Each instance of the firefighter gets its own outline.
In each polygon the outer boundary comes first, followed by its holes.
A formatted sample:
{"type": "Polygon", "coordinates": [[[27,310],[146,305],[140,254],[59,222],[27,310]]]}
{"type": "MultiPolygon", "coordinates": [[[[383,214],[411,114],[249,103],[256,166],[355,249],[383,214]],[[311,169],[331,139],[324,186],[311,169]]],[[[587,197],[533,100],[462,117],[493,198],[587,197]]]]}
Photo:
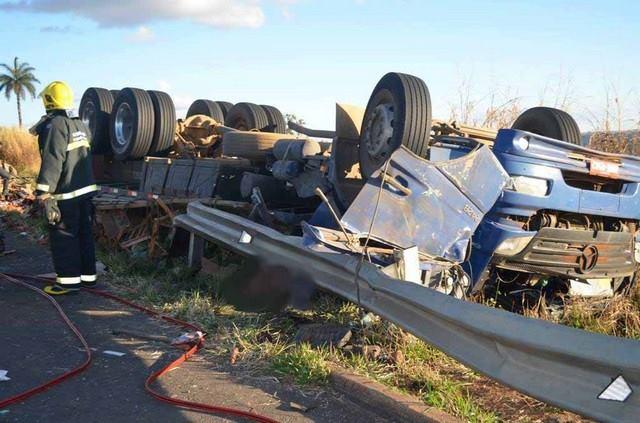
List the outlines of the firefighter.
{"type": "Polygon", "coordinates": [[[94,181],[92,170],[89,131],[85,124],[77,118],[71,118],[68,111],[73,107],[73,94],[66,82],[54,81],[47,86],[40,95],[47,113],[31,131],[37,133],[42,162],[37,180],[36,195],[43,209],[49,224],[50,245],[56,276],[55,284],[45,287],[44,291],[51,295],[61,295],[77,293],[81,287],[96,287],[96,271],[95,248],[92,234],[93,210],[92,197],[98,188],[94,181]]]}

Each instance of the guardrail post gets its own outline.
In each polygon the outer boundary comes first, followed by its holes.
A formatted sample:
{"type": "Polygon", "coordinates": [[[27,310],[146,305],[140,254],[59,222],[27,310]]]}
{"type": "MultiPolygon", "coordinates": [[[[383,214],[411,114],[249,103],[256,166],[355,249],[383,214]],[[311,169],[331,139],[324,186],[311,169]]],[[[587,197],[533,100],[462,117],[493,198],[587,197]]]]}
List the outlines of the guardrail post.
{"type": "Polygon", "coordinates": [[[190,233],[189,247],[188,258],[188,266],[194,269],[197,269],[201,268],[203,254],[204,252],[204,246],[205,240],[193,233],[190,233]]]}

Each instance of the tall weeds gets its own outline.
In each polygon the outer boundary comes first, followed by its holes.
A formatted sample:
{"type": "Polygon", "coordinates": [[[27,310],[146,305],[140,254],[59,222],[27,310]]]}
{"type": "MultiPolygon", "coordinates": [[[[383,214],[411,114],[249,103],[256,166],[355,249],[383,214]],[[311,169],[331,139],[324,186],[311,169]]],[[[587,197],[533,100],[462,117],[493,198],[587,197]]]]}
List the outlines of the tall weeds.
{"type": "Polygon", "coordinates": [[[40,155],[38,150],[37,139],[25,130],[15,127],[0,127],[0,159],[5,161],[14,166],[18,171],[21,176],[29,176],[37,173],[40,165],[40,155]]]}

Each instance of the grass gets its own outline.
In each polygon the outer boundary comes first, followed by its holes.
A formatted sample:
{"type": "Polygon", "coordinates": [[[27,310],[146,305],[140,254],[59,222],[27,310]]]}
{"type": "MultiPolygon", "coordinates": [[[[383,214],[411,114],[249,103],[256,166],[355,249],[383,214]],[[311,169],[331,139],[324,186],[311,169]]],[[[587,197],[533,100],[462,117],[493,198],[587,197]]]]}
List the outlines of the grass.
{"type": "MultiPolygon", "coordinates": [[[[113,288],[122,295],[154,307],[161,311],[198,324],[209,333],[206,353],[216,362],[228,362],[231,358],[248,371],[276,375],[298,385],[324,386],[328,381],[331,367],[337,365],[373,379],[398,391],[411,394],[425,403],[469,422],[540,421],[554,415],[568,418],[565,413],[497,384],[467,368],[445,354],[407,333],[395,325],[365,311],[355,304],[325,293],[317,294],[309,311],[290,310],[274,313],[242,312],[227,303],[222,296],[226,285],[237,283],[245,262],[224,252],[214,250],[209,255],[221,270],[215,275],[194,274],[180,261],[165,260],[153,262],[140,257],[132,257],[122,253],[100,253],[100,258],[109,268],[113,288]],[[293,340],[298,326],[302,323],[328,323],[348,326],[353,332],[348,348],[338,349],[329,347],[315,348],[307,344],[295,344],[293,340]],[[372,346],[379,348],[379,354],[372,355],[365,352],[372,346]]],[[[601,332],[611,331],[614,326],[620,335],[621,323],[601,323],[597,315],[590,316],[588,308],[580,309],[575,303],[561,323],[601,332]]],[[[639,297],[634,297],[636,310],[639,297]]],[[[600,313],[612,313],[605,308],[600,313]]]]}
{"type": "Polygon", "coordinates": [[[596,333],[618,337],[634,339],[640,339],[640,285],[637,280],[633,285],[627,287],[621,292],[610,298],[555,297],[554,304],[561,300],[562,308],[553,307],[553,309],[548,306],[548,299],[541,295],[535,302],[531,301],[526,306],[524,300],[522,305],[515,303],[513,305],[501,302],[497,297],[477,296],[472,300],[491,307],[505,308],[511,312],[513,308],[527,317],[549,320],[555,323],[596,333]]]}
{"type": "Polygon", "coordinates": [[[621,337],[640,339],[640,286],[636,286],[630,294],[614,296],[614,298],[597,301],[586,299],[579,299],[569,300],[560,318],[550,318],[558,323],[586,330],[592,332],[621,337]]]}
{"type": "Polygon", "coordinates": [[[200,325],[210,334],[208,352],[220,360],[228,360],[235,349],[238,364],[258,372],[274,373],[301,385],[323,385],[327,383],[331,364],[337,364],[377,380],[400,391],[414,394],[428,404],[442,409],[468,421],[479,422],[498,421],[498,415],[485,408],[472,397],[465,384],[456,382],[462,373],[469,380],[477,380],[475,375],[442,353],[380,318],[366,313],[356,305],[327,294],[316,295],[310,311],[287,310],[279,313],[254,313],[242,312],[227,304],[220,294],[226,284],[235,284],[235,276],[244,263],[214,250],[214,261],[223,268],[218,275],[195,275],[180,262],[161,261],[153,263],[143,258],[134,258],[122,253],[100,253],[100,259],[108,266],[114,289],[124,296],[155,307],[164,312],[200,325]],[[367,345],[381,346],[383,353],[381,357],[368,357],[360,351],[346,351],[329,348],[314,348],[307,344],[294,344],[293,339],[300,321],[335,323],[351,327],[353,332],[352,342],[360,348],[367,345]],[[402,361],[395,362],[391,357],[403,355],[402,361]],[[230,261],[235,264],[225,266],[230,261]]]}
{"type": "Polygon", "coordinates": [[[272,366],[276,373],[282,375],[291,375],[298,384],[307,384],[311,383],[318,384],[323,384],[327,383],[330,372],[328,361],[329,353],[325,350],[313,348],[308,344],[304,343],[299,345],[292,346],[280,354],[273,357],[272,362],[272,366]]]}
{"type": "Polygon", "coordinates": [[[28,131],[15,127],[0,127],[0,159],[5,161],[14,166],[22,176],[29,176],[37,174],[40,164],[40,156],[36,137],[32,136],[28,131]]]}

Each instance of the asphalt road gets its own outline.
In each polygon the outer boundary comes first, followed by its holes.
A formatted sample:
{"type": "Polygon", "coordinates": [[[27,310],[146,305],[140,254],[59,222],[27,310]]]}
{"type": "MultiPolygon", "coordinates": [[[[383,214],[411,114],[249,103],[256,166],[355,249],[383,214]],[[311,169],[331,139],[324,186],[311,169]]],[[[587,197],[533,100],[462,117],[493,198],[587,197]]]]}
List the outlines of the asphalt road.
{"type": "MultiPolygon", "coordinates": [[[[154,422],[166,421],[213,422],[238,420],[178,409],[153,399],[144,391],[144,381],[149,373],[167,363],[179,354],[173,347],[161,342],[114,334],[118,329],[172,337],[181,334],[180,328],[152,318],[111,301],[85,293],[76,296],[59,298],[59,302],[71,320],[76,324],[92,348],[94,358],[90,368],[81,374],[27,400],[0,411],[0,421],[23,422],[48,422],[52,421],[77,422],[131,421],[154,422]],[[106,355],[106,350],[126,353],[121,357],[106,355]]],[[[284,422],[327,422],[348,421],[353,423],[385,421],[328,388],[301,388],[290,385],[270,375],[258,374],[238,366],[217,362],[206,354],[202,354],[169,374],[155,385],[158,390],[173,397],[251,411],[284,422]]],[[[7,370],[10,381],[0,382],[0,398],[5,398],[51,379],[80,364],[85,357],[80,344],[58,317],[54,308],[43,298],[25,288],[15,286],[5,281],[0,281],[0,369],[7,370]]],[[[38,245],[27,237],[5,231],[7,249],[15,249],[16,253],[0,258],[0,271],[30,274],[37,274],[52,271],[46,247],[38,245]]]]}

